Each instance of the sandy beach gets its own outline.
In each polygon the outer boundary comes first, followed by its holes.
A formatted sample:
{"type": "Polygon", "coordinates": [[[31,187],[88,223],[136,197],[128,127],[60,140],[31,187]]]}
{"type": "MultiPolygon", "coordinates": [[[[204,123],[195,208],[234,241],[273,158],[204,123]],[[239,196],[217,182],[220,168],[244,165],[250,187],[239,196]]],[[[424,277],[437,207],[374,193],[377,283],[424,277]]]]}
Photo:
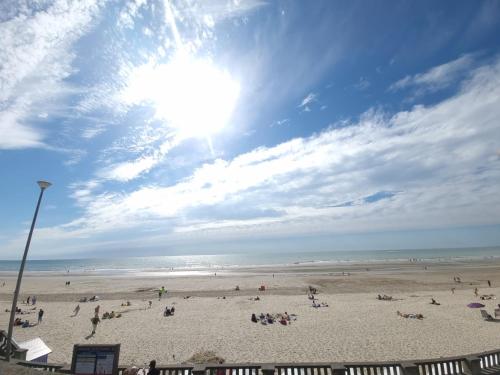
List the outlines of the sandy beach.
{"type": "MultiPolygon", "coordinates": [[[[218,269],[217,274],[182,276],[175,273],[122,274],[113,276],[72,274],[65,275],[28,273],[23,280],[21,299],[25,301],[28,295],[37,295],[36,311],[22,302],[18,306],[32,314],[18,315],[35,323],[38,309],[42,307],[45,312],[42,324],[27,328],[15,327],[14,336],[19,342],[40,336],[54,352],[48,357],[51,362],[70,362],[73,343],[121,343],[120,362],[124,364],[141,364],[155,358],[161,364],[184,362],[196,352],[211,350],[228,362],[359,361],[404,360],[460,355],[499,348],[500,323],[483,321],[478,310],[466,307],[469,302],[482,302],[490,315],[500,301],[496,299],[483,301],[474,295],[474,288],[479,288],[479,294],[493,294],[500,297],[500,261],[488,258],[481,261],[438,264],[404,263],[353,264],[340,266],[292,267],[273,269],[240,269],[237,273],[218,269]],[[264,325],[249,321],[252,313],[280,313],[297,314],[297,320],[286,326],[280,324],[264,325]],[[106,311],[122,312],[122,317],[100,322],[95,335],[90,337],[92,316],[98,304],[101,314],[106,311]],[[330,307],[313,308],[306,294],[309,285],[318,288],[317,301],[327,303],[330,307]],[[101,301],[80,303],[81,310],[76,317],[70,317],[80,297],[98,295],[101,301]],[[424,320],[406,319],[395,314],[398,310],[404,313],[422,313],[424,320]],[[164,306],[175,306],[175,316],[163,317],[164,306]],[[395,301],[378,301],[377,294],[393,295],[395,301]],[[159,302],[157,289],[163,285],[169,291],[159,302]],[[461,276],[462,283],[454,283],[453,276],[461,276]],[[441,305],[430,305],[431,298],[436,299],[441,305]],[[266,291],[257,291],[260,285],[266,285],[266,291]],[[131,306],[120,306],[130,300],[131,306]],[[493,287],[488,287],[487,280],[491,281],[493,287]]],[[[2,274],[0,280],[7,284],[0,288],[0,325],[7,330],[11,295],[15,282],[13,274],[2,274]]]]}

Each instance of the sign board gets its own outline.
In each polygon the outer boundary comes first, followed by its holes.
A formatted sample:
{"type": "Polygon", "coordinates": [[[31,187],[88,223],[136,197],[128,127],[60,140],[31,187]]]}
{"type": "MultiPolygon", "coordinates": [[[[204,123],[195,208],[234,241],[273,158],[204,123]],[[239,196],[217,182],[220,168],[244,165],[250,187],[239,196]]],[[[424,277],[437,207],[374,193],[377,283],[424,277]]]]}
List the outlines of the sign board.
{"type": "Polygon", "coordinates": [[[118,375],[118,367],[120,344],[112,345],[81,345],[77,344],[74,345],[71,369],[72,374],[77,375],[118,375]]]}

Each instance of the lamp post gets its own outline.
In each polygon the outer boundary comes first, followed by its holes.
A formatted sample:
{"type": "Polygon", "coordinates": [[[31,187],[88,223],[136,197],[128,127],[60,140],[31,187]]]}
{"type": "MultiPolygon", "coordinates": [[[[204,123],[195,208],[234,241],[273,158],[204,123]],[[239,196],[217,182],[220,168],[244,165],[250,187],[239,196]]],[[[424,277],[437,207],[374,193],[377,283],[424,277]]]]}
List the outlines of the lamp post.
{"type": "Polygon", "coordinates": [[[11,345],[15,315],[17,305],[18,295],[19,295],[22,278],[26,260],[30,245],[32,236],[36,221],[39,209],[43,194],[46,189],[51,186],[51,183],[46,181],[36,181],[41,189],[33,219],[28,237],[19,271],[15,290],[13,298],[10,316],[7,339],[7,343],[6,354],[7,361],[10,361],[11,353],[11,345]]]}

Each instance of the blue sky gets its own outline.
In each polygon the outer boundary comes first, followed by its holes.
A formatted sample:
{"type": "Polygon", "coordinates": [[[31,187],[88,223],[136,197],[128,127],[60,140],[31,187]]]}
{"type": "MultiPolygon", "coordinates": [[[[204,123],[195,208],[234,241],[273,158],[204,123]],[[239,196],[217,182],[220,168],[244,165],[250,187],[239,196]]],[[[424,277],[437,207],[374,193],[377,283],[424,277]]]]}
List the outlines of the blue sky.
{"type": "Polygon", "coordinates": [[[31,250],[31,258],[46,258],[229,252],[255,249],[326,250],[386,249],[433,247],[491,246],[500,245],[500,43],[500,1],[262,1],[258,0],[152,1],[13,1],[0,3],[0,171],[5,181],[0,186],[0,259],[18,259],[23,248],[38,193],[36,179],[47,179],[54,184],[45,194],[31,250]]]}

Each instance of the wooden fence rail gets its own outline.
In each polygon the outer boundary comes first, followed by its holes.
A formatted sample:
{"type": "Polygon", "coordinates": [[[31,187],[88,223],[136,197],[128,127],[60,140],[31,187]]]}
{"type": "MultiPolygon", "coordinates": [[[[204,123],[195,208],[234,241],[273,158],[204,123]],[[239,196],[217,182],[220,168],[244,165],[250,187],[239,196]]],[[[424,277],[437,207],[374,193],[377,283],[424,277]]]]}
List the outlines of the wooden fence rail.
{"type": "MultiPolygon", "coordinates": [[[[496,350],[462,357],[441,358],[408,362],[341,363],[279,363],[259,364],[255,363],[233,364],[225,364],[182,365],[156,366],[162,375],[500,375],[500,350],[496,350]]],[[[16,360],[16,364],[49,372],[71,374],[69,367],[63,365],[36,363],[16,360]]],[[[119,366],[119,374],[122,375],[127,366],[119,366]]]]}

